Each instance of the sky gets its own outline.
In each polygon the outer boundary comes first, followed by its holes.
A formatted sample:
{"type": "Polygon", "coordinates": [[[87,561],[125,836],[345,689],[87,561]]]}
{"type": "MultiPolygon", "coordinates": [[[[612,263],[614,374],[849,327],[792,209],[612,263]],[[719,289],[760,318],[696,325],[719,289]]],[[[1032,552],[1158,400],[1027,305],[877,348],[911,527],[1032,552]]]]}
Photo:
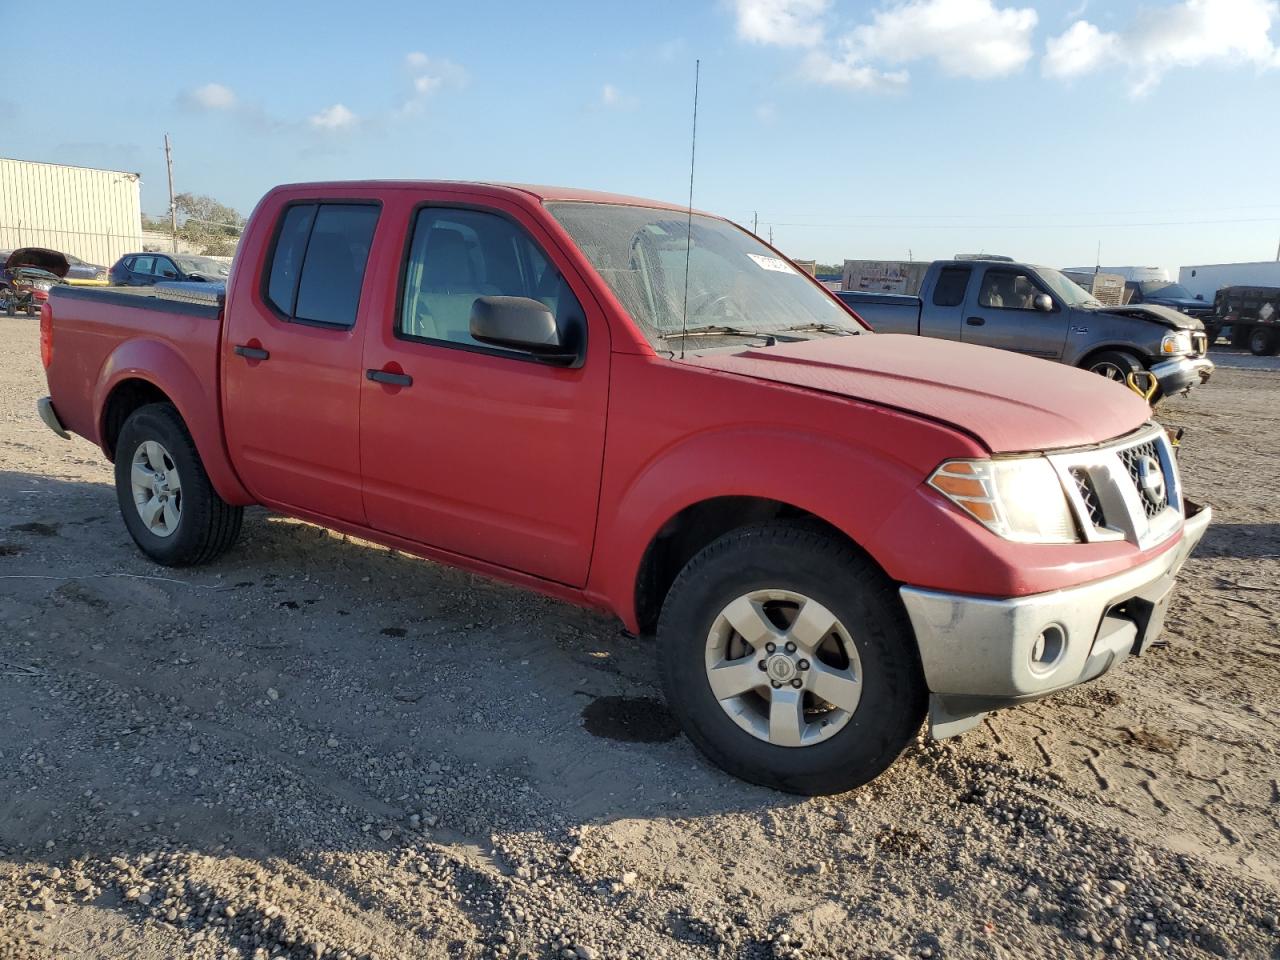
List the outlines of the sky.
{"type": "Polygon", "coordinates": [[[1280,240],[1280,3],[1269,0],[884,0],[647,0],[643,3],[390,0],[179,4],[139,2],[117,9],[64,0],[35,60],[8,57],[0,68],[0,155],[141,172],[144,212],[167,211],[163,136],[173,138],[175,189],[209,195],[246,213],[272,184],[312,179],[424,178],[548,183],[687,201],[695,59],[701,62],[694,206],[758,228],[789,256],[835,263],[847,258],[930,259],[980,251],[1060,266],[1144,264],[1163,266],[1276,258],[1280,240]]]}

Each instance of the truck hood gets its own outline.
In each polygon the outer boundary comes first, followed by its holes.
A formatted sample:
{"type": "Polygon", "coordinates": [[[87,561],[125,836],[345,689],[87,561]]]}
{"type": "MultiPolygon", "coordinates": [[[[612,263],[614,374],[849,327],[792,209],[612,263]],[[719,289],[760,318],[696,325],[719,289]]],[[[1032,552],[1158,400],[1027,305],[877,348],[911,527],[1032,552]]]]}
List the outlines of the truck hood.
{"type": "Polygon", "coordinates": [[[1109,314],[1154,322],[1174,329],[1203,330],[1204,326],[1200,319],[1188,315],[1170,307],[1151,303],[1144,303],[1103,309],[1095,311],[1109,314]]]}
{"type": "Polygon", "coordinates": [[[1149,406],[1128,388],[1091,373],[1056,363],[975,345],[903,335],[863,334],[743,349],[737,352],[714,351],[687,356],[685,362],[729,373],[842,396],[911,413],[950,425],[977,438],[994,454],[1066,448],[1102,442],[1130,432],[1151,418],[1149,406]]]}

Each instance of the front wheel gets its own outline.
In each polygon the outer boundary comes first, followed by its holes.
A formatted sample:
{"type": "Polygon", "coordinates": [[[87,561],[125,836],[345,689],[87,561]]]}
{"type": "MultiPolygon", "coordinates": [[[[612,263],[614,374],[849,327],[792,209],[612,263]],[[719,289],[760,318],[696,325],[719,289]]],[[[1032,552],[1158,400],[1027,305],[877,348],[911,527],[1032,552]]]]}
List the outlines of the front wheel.
{"type": "Polygon", "coordinates": [[[1249,351],[1256,356],[1274,356],[1280,349],[1280,336],[1276,331],[1261,327],[1255,327],[1249,337],[1249,351]]]}
{"type": "Polygon", "coordinates": [[[1132,354],[1122,351],[1103,351],[1090,358],[1087,368],[1092,372],[1123,384],[1127,384],[1129,374],[1141,372],[1144,368],[1140,359],[1132,354]]]}
{"type": "Polygon", "coordinates": [[[803,524],[776,522],[731,531],[696,555],[679,575],[664,605],[658,631],[660,669],[669,705],[689,737],[710,760],[737,777],[780,790],[807,795],[839,793],[869,782],[890,766],[918,732],[926,708],[927,694],[911,630],[892,583],[866,557],[823,530],[803,524]]]}
{"type": "Polygon", "coordinates": [[[123,424],[115,449],[115,477],[118,502],[127,529],[140,549],[151,559],[166,566],[186,566],[207,563],[226,551],[238,537],[244,508],[225,503],[211,485],[192,438],[176,408],[167,403],[155,403],[136,409],[123,424]]]}

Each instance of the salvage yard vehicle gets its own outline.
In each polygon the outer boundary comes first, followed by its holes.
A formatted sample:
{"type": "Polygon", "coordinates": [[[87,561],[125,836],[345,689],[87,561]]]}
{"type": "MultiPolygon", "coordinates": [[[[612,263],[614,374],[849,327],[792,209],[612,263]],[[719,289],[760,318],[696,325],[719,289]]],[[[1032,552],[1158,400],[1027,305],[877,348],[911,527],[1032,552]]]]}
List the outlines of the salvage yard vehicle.
{"type": "Polygon", "coordinates": [[[1215,297],[1213,317],[1206,322],[1216,336],[1218,332],[1229,329],[1231,344],[1237,347],[1247,347],[1255,356],[1272,356],[1280,352],[1280,287],[1233,286],[1220,289],[1215,297]]]}
{"type": "Polygon", "coordinates": [[[660,672],[670,706],[692,741],[720,767],[754,782],[804,794],[840,792],[871,780],[895,761],[926,719],[935,737],[960,733],[994,710],[1057,692],[1107,673],[1160,636],[1177,574],[1212,516],[1185,496],[1169,437],[1134,393],[1083,371],[969,344],[872,333],[827,290],[751,234],[724,219],[660,203],[578,190],[436,182],[335,182],[274,188],[250,217],[223,304],[185,303],[104,289],[60,288],[41,316],[41,351],[51,393],[37,407],[50,429],[91,439],[114,464],[118,501],[127,530],[147,557],[174,566],[213,562],[237,540],[244,506],[254,504],[617,615],[633,633],[656,633],[660,672]]]}
{"type": "Polygon", "coordinates": [[[33,317],[48,298],[49,292],[55,286],[62,283],[70,268],[67,258],[59,252],[42,248],[26,247],[14,250],[5,258],[0,276],[0,311],[12,317],[21,312],[33,317]]]}
{"type": "Polygon", "coordinates": [[[1074,365],[1120,382],[1128,382],[1131,375],[1149,371],[1159,386],[1157,399],[1183,392],[1209,379],[1215,367],[1207,357],[1208,341],[1201,320],[1161,305],[1106,306],[1055,269],[1001,260],[970,259],[932,262],[924,278],[919,298],[843,291],[838,296],[878,332],[914,334],[993,347],[1074,365]]]}

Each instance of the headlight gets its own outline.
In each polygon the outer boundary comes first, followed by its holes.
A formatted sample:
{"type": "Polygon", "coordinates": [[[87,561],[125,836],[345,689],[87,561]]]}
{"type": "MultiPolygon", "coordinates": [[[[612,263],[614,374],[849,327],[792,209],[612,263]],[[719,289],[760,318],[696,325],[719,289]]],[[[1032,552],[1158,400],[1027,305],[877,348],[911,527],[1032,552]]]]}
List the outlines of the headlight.
{"type": "Polygon", "coordinates": [[[1161,343],[1161,352],[1165,355],[1172,355],[1190,353],[1192,349],[1190,333],[1186,331],[1177,331],[1163,337],[1161,343]]]}
{"type": "Polygon", "coordinates": [[[956,460],[943,463],[929,479],[928,484],[996,534],[1008,540],[1031,543],[1073,543],[1079,541],[1075,519],[1057,474],[1047,459],[1039,456],[995,460],[956,460]]]}

